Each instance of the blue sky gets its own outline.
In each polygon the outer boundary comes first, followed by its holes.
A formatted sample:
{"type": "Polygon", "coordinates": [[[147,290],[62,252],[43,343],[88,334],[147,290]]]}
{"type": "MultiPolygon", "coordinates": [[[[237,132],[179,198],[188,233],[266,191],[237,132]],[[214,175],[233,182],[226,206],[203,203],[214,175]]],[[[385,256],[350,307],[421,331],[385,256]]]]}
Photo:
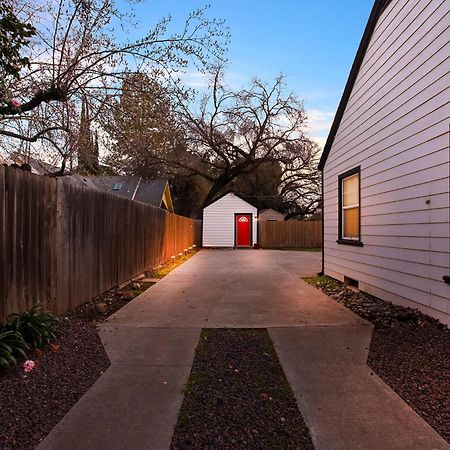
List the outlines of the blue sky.
{"type": "MultiPolygon", "coordinates": [[[[287,77],[288,88],[306,101],[305,105],[310,117],[310,135],[323,145],[329,129],[374,0],[277,0],[211,0],[208,16],[225,19],[231,31],[231,40],[228,56],[228,81],[238,87],[254,76],[267,80],[272,80],[282,71],[287,77]]],[[[173,29],[181,26],[188,13],[196,8],[204,6],[208,2],[193,0],[188,1],[176,0],[147,0],[136,5],[143,30],[155,23],[157,19],[169,14],[173,16],[173,29]]],[[[192,74],[191,82],[195,83],[195,74],[192,74]]]]}

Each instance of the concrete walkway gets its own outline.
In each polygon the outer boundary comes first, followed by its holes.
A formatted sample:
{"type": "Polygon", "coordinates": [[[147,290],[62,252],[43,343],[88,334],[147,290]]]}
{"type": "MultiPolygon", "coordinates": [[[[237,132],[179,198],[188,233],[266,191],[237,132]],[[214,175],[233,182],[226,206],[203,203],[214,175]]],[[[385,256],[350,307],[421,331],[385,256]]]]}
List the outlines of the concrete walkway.
{"type": "Polygon", "coordinates": [[[315,274],[320,268],[320,253],[278,251],[203,250],[119,311],[101,326],[100,333],[112,365],[40,445],[39,449],[168,449],[192,363],[195,349],[201,329],[207,327],[258,327],[269,328],[275,347],[311,433],[317,450],[351,449],[450,449],[442,438],[365,366],[372,328],[368,323],[299,279],[301,275],[315,274]]]}

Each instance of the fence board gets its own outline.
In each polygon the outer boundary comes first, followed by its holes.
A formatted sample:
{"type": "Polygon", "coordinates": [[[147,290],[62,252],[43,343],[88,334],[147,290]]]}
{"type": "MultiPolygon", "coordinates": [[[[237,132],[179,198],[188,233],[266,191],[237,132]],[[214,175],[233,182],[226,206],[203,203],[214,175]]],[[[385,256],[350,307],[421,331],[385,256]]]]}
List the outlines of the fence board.
{"type": "Polygon", "coordinates": [[[113,287],[118,285],[167,260],[189,246],[201,243],[201,222],[175,215],[161,209],[106,193],[72,185],[63,179],[58,180],[31,174],[8,167],[0,166],[0,320],[6,318],[7,314],[28,309],[38,300],[45,308],[56,313],[62,313],[113,287]]]}
{"type": "Polygon", "coordinates": [[[322,246],[322,222],[318,221],[261,221],[259,224],[259,231],[260,243],[263,248],[317,248],[322,246]]]}

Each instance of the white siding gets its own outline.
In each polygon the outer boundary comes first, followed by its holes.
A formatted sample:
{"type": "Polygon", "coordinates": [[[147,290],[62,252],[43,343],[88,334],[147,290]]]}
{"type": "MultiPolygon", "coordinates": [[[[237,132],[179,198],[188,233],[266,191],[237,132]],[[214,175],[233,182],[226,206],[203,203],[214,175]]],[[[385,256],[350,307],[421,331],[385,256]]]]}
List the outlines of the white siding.
{"type": "Polygon", "coordinates": [[[450,274],[450,195],[449,190],[450,164],[449,136],[450,114],[450,0],[393,0],[378,21],[345,111],[324,169],[325,247],[325,273],[342,280],[346,276],[358,280],[362,289],[387,300],[414,307],[450,323],[450,285],[444,283],[442,277],[450,274]],[[338,229],[338,175],[361,165],[361,237],[364,247],[337,245],[338,229]]]}
{"type": "Polygon", "coordinates": [[[257,209],[234,194],[230,193],[203,209],[203,247],[234,247],[235,243],[235,213],[248,214],[252,214],[253,234],[253,244],[257,243],[257,209]]]}

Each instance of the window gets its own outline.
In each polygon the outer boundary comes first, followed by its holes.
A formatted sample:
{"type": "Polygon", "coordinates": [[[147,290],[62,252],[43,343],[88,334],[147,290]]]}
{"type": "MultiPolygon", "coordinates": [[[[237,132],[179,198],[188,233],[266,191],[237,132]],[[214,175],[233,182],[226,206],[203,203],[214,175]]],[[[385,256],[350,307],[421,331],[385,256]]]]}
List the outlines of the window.
{"type": "Polygon", "coordinates": [[[355,245],[362,246],[360,232],[360,168],[358,167],[347,172],[339,176],[338,180],[339,184],[339,234],[337,242],[341,244],[355,245]]]}

